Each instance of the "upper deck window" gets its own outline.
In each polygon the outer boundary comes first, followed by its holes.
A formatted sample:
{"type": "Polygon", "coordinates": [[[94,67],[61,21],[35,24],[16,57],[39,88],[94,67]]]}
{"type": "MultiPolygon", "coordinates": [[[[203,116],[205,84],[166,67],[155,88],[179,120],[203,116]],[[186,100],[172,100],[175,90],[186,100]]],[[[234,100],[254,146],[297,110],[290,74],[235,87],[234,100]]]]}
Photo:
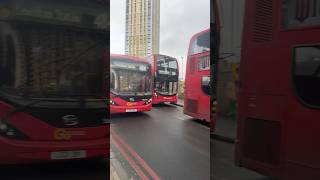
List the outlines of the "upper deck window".
{"type": "Polygon", "coordinates": [[[203,34],[196,38],[192,43],[190,53],[189,55],[192,55],[201,53],[210,51],[210,32],[207,32],[203,34]]]}
{"type": "Polygon", "coordinates": [[[210,56],[209,55],[205,56],[199,57],[198,65],[198,69],[199,71],[206,70],[210,70],[210,56]]]}
{"type": "Polygon", "coordinates": [[[296,27],[313,26],[320,25],[320,0],[283,0],[283,23],[282,23],[285,28],[292,27],[296,27]]]}
{"type": "Polygon", "coordinates": [[[178,74],[178,65],[176,59],[170,57],[164,56],[159,56],[157,62],[157,75],[164,75],[169,76],[167,75],[173,76],[177,76],[178,74]]]}

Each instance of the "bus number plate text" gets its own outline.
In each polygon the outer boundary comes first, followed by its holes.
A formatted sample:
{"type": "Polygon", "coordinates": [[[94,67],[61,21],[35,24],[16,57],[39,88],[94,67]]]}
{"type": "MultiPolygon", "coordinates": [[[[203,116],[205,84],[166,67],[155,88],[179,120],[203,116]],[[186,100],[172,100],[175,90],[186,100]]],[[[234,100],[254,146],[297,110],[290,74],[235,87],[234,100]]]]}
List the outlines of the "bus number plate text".
{"type": "Polygon", "coordinates": [[[63,151],[55,152],[51,152],[51,159],[54,160],[70,159],[85,158],[87,155],[85,150],[81,150],[77,151],[63,151]]]}
{"type": "Polygon", "coordinates": [[[126,112],[137,112],[137,109],[126,109],[126,112]]]}

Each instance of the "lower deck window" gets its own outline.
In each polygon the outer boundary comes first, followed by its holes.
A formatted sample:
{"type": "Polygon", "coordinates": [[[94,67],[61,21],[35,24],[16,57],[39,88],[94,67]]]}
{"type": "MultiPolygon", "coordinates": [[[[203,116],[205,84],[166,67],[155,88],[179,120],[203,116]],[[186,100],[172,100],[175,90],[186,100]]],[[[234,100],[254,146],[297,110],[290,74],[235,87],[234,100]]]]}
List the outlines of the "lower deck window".
{"type": "Polygon", "coordinates": [[[203,76],[201,80],[201,86],[202,90],[206,95],[210,95],[210,76],[203,76]]]}
{"type": "Polygon", "coordinates": [[[310,46],[296,47],[294,50],[294,61],[293,80],[297,96],[305,103],[310,106],[316,107],[320,107],[320,49],[320,44],[315,46],[310,46]]]}
{"type": "Polygon", "coordinates": [[[157,81],[155,84],[155,90],[159,93],[165,95],[173,95],[177,94],[178,84],[178,82],[162,81],[157,81]]]}

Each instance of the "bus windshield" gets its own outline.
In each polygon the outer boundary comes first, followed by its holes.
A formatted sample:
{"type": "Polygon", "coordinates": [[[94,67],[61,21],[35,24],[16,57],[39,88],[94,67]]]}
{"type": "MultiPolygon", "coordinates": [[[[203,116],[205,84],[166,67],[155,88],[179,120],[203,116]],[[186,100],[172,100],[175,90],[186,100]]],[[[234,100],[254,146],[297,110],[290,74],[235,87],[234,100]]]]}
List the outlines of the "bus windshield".
{"type": "Polygon", "coordinates": [[[129,62],[125,60],[117,59],[112,59],[111,62],[111,67],[110,88],[112,93],[119,95],[127,95],[142,96],[151,95],[152,86],[151,79],[152,81],[151,72],[151,66],[144,63],[136,62],[129,62]]]}
{"type": "Polygon", "coordinates": [[[69,97],[75,95],[81,95],[85,94],[90,95],[101,96],[105,94],[102,87],[103,77],[103,60],[102,60],[106,45],[100,40],[104,38],[99,34],[92,34],[67,28],[59,28],[49,25],[33,25],[21,23],[18,24],[0,23],[3,30],[0,36],[0,44],[2,44],[0,58],[0,79],[1,83],[0,88],[2,92],[14,93],[26,97],[46,98],[63,97],[69,97]]]}
{"type": "Polygon", "coordinates": [[[12,3],[8,0],[2,2],[5,7],[9,9],[11,13],[4,17],[0,24],[0,91],[12,95],[34,98],[60,98],[86,95],[98,97],[105,95],[105,93],[102,82],[104,81],[104,67],[103,55],[107,48],[106,42],[106,35],[108,24],[107,18],[108,16],[103,3],[98,1],[76,0],[63,1],[59,0],[54,1],[50,0],[17,0],[12,3]]]}

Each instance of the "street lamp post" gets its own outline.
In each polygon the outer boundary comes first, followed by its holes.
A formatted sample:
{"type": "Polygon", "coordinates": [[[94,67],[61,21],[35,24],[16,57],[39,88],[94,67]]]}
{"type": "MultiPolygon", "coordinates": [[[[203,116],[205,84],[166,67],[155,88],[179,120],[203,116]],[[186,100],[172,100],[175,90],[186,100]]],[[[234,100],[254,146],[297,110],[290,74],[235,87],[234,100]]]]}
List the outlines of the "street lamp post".
{"type": "Polygon", "coordinates": [[[181,76],[183,80],[184,78],[184,72],[183,74],[184,70],[184,66],[183,57],[181,55],[181,59],[182,67],[181,68],[182,76],[181,76]]]}

